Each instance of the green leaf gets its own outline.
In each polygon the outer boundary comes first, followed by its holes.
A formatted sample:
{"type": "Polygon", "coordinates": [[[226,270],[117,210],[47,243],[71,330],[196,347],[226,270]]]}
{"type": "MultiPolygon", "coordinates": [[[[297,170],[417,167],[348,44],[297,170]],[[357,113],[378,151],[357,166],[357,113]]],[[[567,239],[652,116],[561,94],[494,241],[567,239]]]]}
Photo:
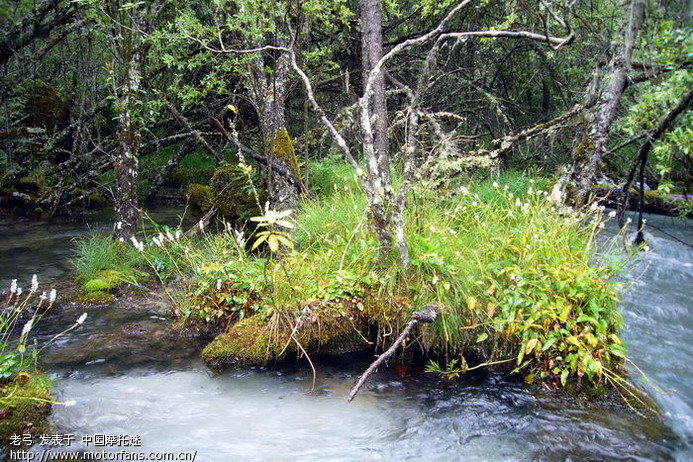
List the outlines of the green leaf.
{"type": "Polygon", "coordinates": [[[533,338],[528,341],[527,344],[525,351],[525,354],[528,354],[532,352],[533,350],[537,345],[539,341],[539,339],[537,338],[533,338]]]}
{"type": "Polygon", "coordinates": [[[569,373],[569,369],[565,368],[561,374],[560,379],[562,386],[565,386],[567,382],[567,380],[569,373]]]}
{"type": "Polygon", "coordinates": [[[294,224],[285,220],[278,220],[277,222],[276,220],[276,225],[291,229],[294,228],[294,224]]]}
{"type": "Polygon", "coordinates": [[[251,251],[254,250],[267,239],[268,235],[262,235],[255,241],[251,248],[251,251]]]}
{"type": "Polygon", "coordinates": [[[278,237],[277,235],[270,235],[267,239],[268,244],[272,252],[277,252],[279,248],[279,244],[278,237]]]}
{"type": "Polygon", "coordinates": [[[485,332],[480,334],[479,335],[476,340],[476,343],[478,343],[482,342],[488,338],[488,333],[485,332]]]}
{"type": "Polygon", "coordinates": [[[555,343],[556,339],[556,337],[551,337],[544,343],[542,347],[542,351],[546,351],[547,350],[555,343]]]}

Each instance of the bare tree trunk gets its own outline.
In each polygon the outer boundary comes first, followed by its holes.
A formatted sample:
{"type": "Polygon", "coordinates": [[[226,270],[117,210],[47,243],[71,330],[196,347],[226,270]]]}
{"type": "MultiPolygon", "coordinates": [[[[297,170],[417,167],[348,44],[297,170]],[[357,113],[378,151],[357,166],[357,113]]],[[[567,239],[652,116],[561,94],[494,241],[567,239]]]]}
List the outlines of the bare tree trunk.
{"type": "Polygon", "coordinates": [[[116,218],[115,231],[116,238],[121,241],[126,241],[135,235],[138,219],[140,214],[137,197],[138,160],[137,156],[138,144],[134,110],[139,86],[141,57],[139,50],[134,50],[130,53],[123,53],[123,57],[129,55],[129,61],[123,89],[118,102],[119,110],[117,135],[118,143],[118,148],[114,156],[113,163],[116,176],[115,209],[116,218]]]}
{"type": "MultiPolygon", "coordinates": [[[[288,74],[291,59],[283,52],[275,59],[273,76],[268,76],[264,69],[266,64],[259,53],[253,71],[253,87],[254,104],[259,116],[265,154],[266,158],[291,171],[300,182],[300,173],[294,167],[292,159],[295,154],[291,141],[287,134],[285,116],[285,101],[287,96],[288,74]]],[[[285,175],[278,175],[269,167],[266,171],[266,183],[270,206],[273,210],[281,210],[294,209],[298,206],[298,190],[285,175]]]]}
{"type": "Polygon", "coordinates": [[[597,99],[591,121],[584,129],[578,132],[574,141],[572,152],[573,164],[570,169],[559,182],[560,187],[564,189],[566,202],[576,205],[583,205],[588,201],[592,185],[606,150],[610,128],[615,118],[620,99],[627,85],[627,79],[631,66],[631,58],[638,31],[642,23],[645,4],[644,0],[633,0],[631,5],[630,12],[622,42],[615,46],[614,55],[609,64],[606,74],[597,83],[597,99]]]}
{"type": "Polygon", "coordinates": [[[383,57],[381,14],[380,0],[361,0],[362,42],[362,66],[364,93],[360,102],[362,114],[362,130],[364,137],[364,154],[368,175],[366,181],[371,185],[367,190],[371,218],[380,246],[380,256],[383,257],[390,253],[392,245],[390,206],[393,198],[390,174],[390,162],[388,150],[387,115],[387,108],[385,96],[385,74],[382,68],[376,70],[369,88],[368,84],[375,66],[383,57]]]}
{"type": "MultiPolygon", "coordinates": [[[[369,101],[373,130],[373,138],[374,152],[380,174],[386,177],[385,183],[389,183],[390,173],[390,168],[388,130],[388,117],[385,90],[385,69],[376,75],[372,86],[373,90],[369,101]]],[[[362,32],[362,58],[363,86],[366,87],[370,72],[383,56],[383,49],[382,26],[380,0],[362,0],[361,10],[362,32]]]]}

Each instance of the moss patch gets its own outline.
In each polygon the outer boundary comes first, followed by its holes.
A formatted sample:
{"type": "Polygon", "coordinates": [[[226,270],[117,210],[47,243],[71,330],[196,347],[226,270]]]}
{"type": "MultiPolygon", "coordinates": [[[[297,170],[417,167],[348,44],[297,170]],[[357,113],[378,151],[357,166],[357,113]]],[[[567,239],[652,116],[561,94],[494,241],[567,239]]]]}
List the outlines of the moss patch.
{"type": "Polygon", "coordinates": [[[272,360],[280,360],[299,351],[299,346],[310,354],[339,354],[363,350],[368,344],[365,339],[366,325],[358,310],[339,310],[323,301],[315,300],[305,304],[298,320],[288,319],[278,314],[273,315],[269,320],[265,321],[256,316],[242,320],[230,327],[226,333],[220,335],[203,350],[203,358],[208,365],[216,368],[230,365],[245,366],[261,366],[272,360]]]}
{"type": "Polygon", "coordinates": [[[99,300],[106,299],[111,297],[110,293],[106,291],[96,290],[97,291],[93,291],[86,293],[84,297],[91,300],[99,300]]]}
{"type": "MultiPolygon", "coordinates": [[[[83,288],[87,295],[96,292],[105,292],[110,291],[122,284],[125,274],[124,272],[113,270],[103,270],[98,272],[94,278],[84,283],[83,288]]],[[[101,298],[98,295],[97,298],[101,298]]]]}
{"type": "Polygon", "coordinates": [[[27,433],[34,434],[46,433],[48,429],[48,417],[51,412],[51,405],[50,382],[40,373],[29,374],[23,373],[12,382],[0,386],[0,439],[4,442],[9,441],[10,435],[27,433]]]}
{"type": "Polygon", "coordinates": [[[213,206],[213,194],[210,187],[199,184],[189,184],[186,190],[186,195],[191,204],[199,208],[202,212],[206,212],[213,206]]]}
{"type": "Polygon", "coordinates": [[[233,364],[241,366],[255,366],[265,364],[270,357],[268,349],[270,335],[268,326],[264,325],[258,318],[253,317],[241,321],[232,326],[227,333],[221,334],[205,348],[202,353],[203,358],[208,365],[217,368],[233,364]]]}
{"type": "Polygon", "coordinates": [[[168,180],[168,184],[179,186],[184,186],[194,184],[209,184],[213,175],[214,175],[215,170],[211,168],[182,168],[180,167],[173,170],[168,180]]]}
{"type": "Polygon", "coordinates": [[[302,181],[301,173],[298,164],[294,143],[286,129],[281,129],[276,132],[273,149],[274,156],[285,162],[299,180],[302,181]]]}
{"type": "MultiPolygon", "coordinates": [[[[212,203],[220,212],[223,216],[233,220],[242,220],[259,213],[255,197],[252,190],[247,173],[237,165],[228,165],[216,169],[211,181],[210,185],[212,193],[212,203]]],[[[252,180],[257,188],[261,183],[259,176],[254,173],[252,180]]],[[[266,200],[264,190],[258,189],[261,205],[266,200]]]]}

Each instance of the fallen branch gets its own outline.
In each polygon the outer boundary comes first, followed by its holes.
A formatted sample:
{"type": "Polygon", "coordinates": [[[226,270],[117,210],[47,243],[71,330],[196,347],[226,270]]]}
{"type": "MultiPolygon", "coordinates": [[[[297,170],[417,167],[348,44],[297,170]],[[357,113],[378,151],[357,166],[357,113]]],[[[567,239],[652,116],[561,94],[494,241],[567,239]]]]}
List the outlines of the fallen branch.
{"type": "Polygon", "coordinates": [[[356,384],[349,393],[347,400],[352,401],[355,396],[368,378],[384,362],[393,355],[409,335],[415,326],[420,322],[427,323],[433,323],[437,317],[438,305],[426,305],[423,310],[412,313],[411,319],[404,328],[398,337],[388,350],[379,356],[368,368],[361,376],[356,384]]]}
{"type": "Polygon", "coordinates": [[[194,226],[187,230],[184,234],[185,237],[191,237],[200,232],[204,230],[204,229],[209,223],[212,217],[217,213],[217,207],[212,207],[194,226]]]}

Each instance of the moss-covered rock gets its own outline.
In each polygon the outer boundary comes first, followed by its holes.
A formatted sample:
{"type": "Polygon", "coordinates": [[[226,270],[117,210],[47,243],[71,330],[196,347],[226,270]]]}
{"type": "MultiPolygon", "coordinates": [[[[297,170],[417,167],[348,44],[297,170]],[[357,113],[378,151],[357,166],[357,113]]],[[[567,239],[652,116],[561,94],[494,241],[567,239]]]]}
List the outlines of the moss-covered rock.
{"type": "Polygon", "coordinates": [[[91,300],[101,300],[111,298],[111,294],[109,292],[100,290],[96,290],[96,291],[87,292],[84,296],[84,298],[91,300]]]}
{"type": "Polygon", "coordinates": [[[0,385],[0,440],[7,443],[12,434],[37,434],[46,433],[48,429],[48,418],[51,412],[51,405],[50,382],[39,372],[31,374],[21,373],[11,382],[0,385]]]}
{"type": "MultiPolygon", "coordinates": [[[[252,189],[248,175],[242,168],[237,165],[227,165],[216,169],[210,183],[210,187],[212,192],[212,202],[222,215],[232,220],[242,220],[259,213],[257,202],[252,189]]],[[[252,181],[258,192],[261,205],[266,200],[264,189],[260,188],[261,182],[258,174],[251,174],[252,181]]]]}
{"type": "Polygon", "coordinates": [[[315,300],[305,305],[298,320],[291,319],[289,322],[277,313],[266,321],[256,316],[244,319],[231,326],[226,333],[221,334],[203,350],[203,358],[208,365],[217,368],[230,365],[243,366],[261,366],[272,360],[280,360],[299,351],[298,343],[309,355],[318,354],[340,354],[363,350],[368,344],[365,337],[366,323],[357,309],[335,309],[334,302],[328,302],[315,300]]]}
{"type": "Polygon", "coordinates": [[[189,184],[186,190],[186,195],[190,203],[204,212],[208,211],[213,206],[213,194],[210,187],[199,184],[189,184]]]}
{"type": "Polygon", "coordinates": [[[94,278],[87,281],[83,284],[83,289],[87,294],[95,292],[105,292],[110,291],[121,285],[126,274],[122,272],[114,270],[103,270],[98,272],[94,278]]]}
{"type": "Polygon", "coordinates": [[[184,168],[180,167],[173,170],[168,179],[168,184],[179,186],[185,186],[193,184],[199,184],[204,185],[209,184],[215,172],[215,169],[209,168],[184,168]]]}
{"type": "Polygon", "coordinates": [[[208,345],[204,349],[202,353],[203,358],[208,365],[217,368],[233,364],[241,366],[257,366],[265,364],[270,359],[269,340],[270,336],[269,327],[256,317],[252,317],[240,321],[230,328],[228,332],[218,336],[208,345]]]}

